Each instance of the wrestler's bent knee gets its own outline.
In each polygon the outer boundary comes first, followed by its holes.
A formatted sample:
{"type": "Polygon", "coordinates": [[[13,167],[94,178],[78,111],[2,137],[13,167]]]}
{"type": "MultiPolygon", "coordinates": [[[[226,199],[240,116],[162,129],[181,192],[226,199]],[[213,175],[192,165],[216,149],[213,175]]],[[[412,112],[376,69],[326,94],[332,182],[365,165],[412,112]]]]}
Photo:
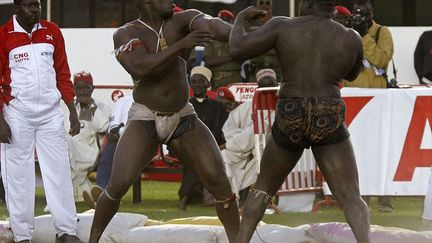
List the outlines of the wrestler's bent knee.
{"type": "Polygon", "coordinates": [[[129,187],[124,187],[120,188],[118,187],[112,186],[109,184],[108,184],[104,191],[105,195],[109,198],[114,201],[120,200],[127,192],[129,187]]]}

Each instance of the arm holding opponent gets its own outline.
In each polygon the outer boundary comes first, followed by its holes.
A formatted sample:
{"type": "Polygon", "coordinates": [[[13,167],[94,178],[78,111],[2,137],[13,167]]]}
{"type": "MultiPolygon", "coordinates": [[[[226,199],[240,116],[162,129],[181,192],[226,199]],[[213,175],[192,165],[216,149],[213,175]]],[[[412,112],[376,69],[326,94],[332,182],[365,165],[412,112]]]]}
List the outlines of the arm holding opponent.
{"type": "Polygon", "coordinates": [[[275,47],[278,39],[278,35],[279,31],[277,29],[280,23],[288,19],[284,17],[276,17],[271,19],[255,31],[251,32],[247,32],[246,28],[247,26],[247,22],[259,16],[266,14],[266,11],[261,10],[256,7],[252,6],[240,12],[237,17],[234,23],[229,40],[230,52],[232,57],[236,59],[248,59],[265,53],[275,47]]]}
{"type": "Polygon", "coordinates": [[[185,49],[190,49],[199,44],[208,42],[209,34],[203,31],[195,31],[190,33],[178,42],[176,42],[160,52],[152,53],[146,48],[146,44],[138,38],[129,34],[128,29],[122,28],[115,32],[114,37],[114,45],[116,50],[116,56],[119,62],[132,77],[137,80],[154,72],[158,71],[158,67],[174,56],[177,56],[177,53],[185,49]]]}

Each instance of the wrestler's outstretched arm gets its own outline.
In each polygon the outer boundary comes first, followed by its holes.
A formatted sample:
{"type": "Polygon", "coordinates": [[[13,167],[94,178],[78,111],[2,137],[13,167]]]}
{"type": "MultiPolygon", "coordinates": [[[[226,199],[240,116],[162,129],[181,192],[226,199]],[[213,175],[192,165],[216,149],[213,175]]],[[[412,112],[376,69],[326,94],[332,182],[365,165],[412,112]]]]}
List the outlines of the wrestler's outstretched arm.
{"type": "Polygon", "coordinates": [[[134,79],[139,80],[140,78],[156,72],[163,68],[163,64],[171,58],[177,56],[180,51],[187,49],[191,49],[196,46],[204,44],[208,42],[210,37],[209,33],[205,31],[194,31],[186,35],[185,37],[174,43],[167,48],[156,53],[150,52],[147,44],[129,31],[127,26],[119,29],[114,33],[114,46],[116,50],[116,56],[118,60],[128,73],[131,74],[134,79]]]}
{"type": "Polygon", "coordinates": [[[219,41],[228,42],[229,36],[232,26],[232,25],[218,18],[213,17],[205,14],[199,11],[194,9],[190,9],[185,11],[178,14],[181,18],[186,29],[190,31],[204,31],[210,34],[212,39],[219,40],[219,41]]]}
{"type": "Polygon", "coordinates": [[[276,46],[279,30],[278,26],[283,22],[290,20],[286,17],[274,17],[256,30],[252,32],[247,32],[246,30],[247,22],[255,17],[266,14],[266,12],[254,6],[251,6],[240,12],[235,21],[230,35],[229,44],[231,56],[236,59],[248,59],[265,53],[276,46]]]}

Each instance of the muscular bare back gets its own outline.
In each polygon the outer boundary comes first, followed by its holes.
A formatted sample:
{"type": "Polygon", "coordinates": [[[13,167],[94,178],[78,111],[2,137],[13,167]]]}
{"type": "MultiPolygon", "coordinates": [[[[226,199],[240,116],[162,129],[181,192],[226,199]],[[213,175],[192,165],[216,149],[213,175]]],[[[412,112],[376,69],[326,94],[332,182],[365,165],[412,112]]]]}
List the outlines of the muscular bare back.
{"type": "Polygon", "coordinates": [[[280,92],[280,96],[323,96],[338,97],[340,96],[338,84],[342,79],[347,77],[354,67],[361,59],[361,43],[356,33],[329,19],[324,20],[320,17],[311,15],[284,21],[280,24],[278,28],[282,28],[287,31],[280,31],[279,37],[275,47],[280,62],[282,66],[284,80],[280,92]]]}
{"type": "MultiPolygon", "coordinates": [[[[236,52],[235,43],[236,36],[231,33],[230,43],[235,56],[239,55],[244,58],[243,54],[250,55],[255,55],[266,52],[270,49],[274,48],[277,54],[282,70],[283,78],[279,93],[279,97],[304,97],[308,96],[325,97],[339,97],[340,95],[338,84],[342,79],[347,79],[351,80],[353,75],[357,75],[358,70],[360,70],[362,57],[362,44],[359,36],[353,31],[344,27],[328,18],[320,16],[310,15],[294,18],[278,17],[272,19],[254,33],[250,33],[248,37],[241,40],[242,52],[236,52]],[[250,50],[246,51],[245,46],[254,50],[250,50]]],[[[237,31],[233,28],[233,32],[237,31]]]]}

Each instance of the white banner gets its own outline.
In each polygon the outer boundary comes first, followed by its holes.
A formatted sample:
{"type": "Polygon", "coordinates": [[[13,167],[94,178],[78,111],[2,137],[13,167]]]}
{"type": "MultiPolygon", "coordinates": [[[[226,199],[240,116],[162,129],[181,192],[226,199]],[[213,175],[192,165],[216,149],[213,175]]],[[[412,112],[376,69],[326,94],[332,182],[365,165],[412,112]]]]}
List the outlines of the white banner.
{"type": "Polygon", "coordinates": [[[341,93],[345,100],[347,109],[346,114],[346,119],[354,148],[360,179],[360,187],[362,195],[425,195],[427,189],[432,163],[432,135],[431,131],[432,113],[432,88],[388,89],[372,89],[344,88],[341,93]]]}
{"type": "Polygon", "coordinates": [[[0,5],[3,4],[12,4],[13,2],[13,0],[0,0],[0,5]]]}

